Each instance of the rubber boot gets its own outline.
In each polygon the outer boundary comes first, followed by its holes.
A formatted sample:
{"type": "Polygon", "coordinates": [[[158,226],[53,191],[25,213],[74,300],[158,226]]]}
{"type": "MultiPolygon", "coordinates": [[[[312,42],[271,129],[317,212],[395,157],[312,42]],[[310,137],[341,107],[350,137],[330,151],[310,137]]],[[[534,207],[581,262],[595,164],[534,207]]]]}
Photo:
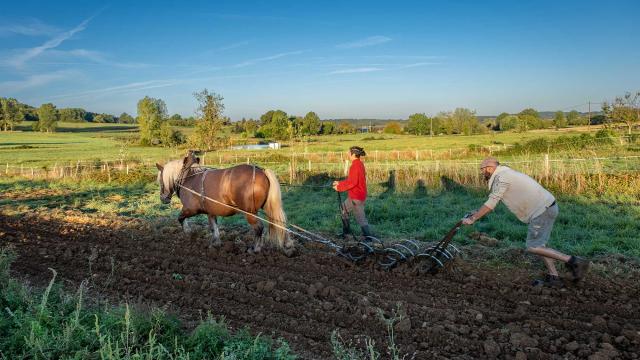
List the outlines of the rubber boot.
{"type": "Polygon", "coordinates": [[[346,239],[347,236],[351,234],[349,219],[341,218],[342,222],[342,233],[341,233],[337,235],[343,239],[346,239]]]}
{"type": "Polygon", "coordinates": [[[362,234],[364,236],[364,240],[367,242],[371,242],[372,241],[371,237],[375,237],[369,225],[361,226],[362,234]]]}

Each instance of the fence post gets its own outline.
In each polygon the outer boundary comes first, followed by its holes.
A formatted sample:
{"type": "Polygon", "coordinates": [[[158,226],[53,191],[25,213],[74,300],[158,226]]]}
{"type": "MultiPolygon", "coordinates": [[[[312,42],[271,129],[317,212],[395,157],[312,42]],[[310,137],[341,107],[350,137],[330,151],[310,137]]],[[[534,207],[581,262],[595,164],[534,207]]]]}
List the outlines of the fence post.
{"type": "Polygon", "coordinates": [[[31,167],[31,178],[33,181],[34,177],[34,169],[35,168],[31,167]]]}
{"type": "Polygon", "coordinates": [[[308,171],[311,172],[311,160],[308,160],[308,171]]]}
{"type": "Polygon", "coordinates": [[[417,150],[416,149],[415,154],[416,161],[419,161],[419,151],[417,150]]]}
{"type": "Polygon", "coordinates": [[[548,181],[550,171],[549,154],[547,153],[548,154],[544,154],[544,172],[545,180],[548,181]]]}
{"type": "Polygon", "coordinates": [[[112,182],[111,181],[111,176],[109,164],[110,163],[106,162],[106,169],[108,177],[108,183],[112,182]]]}
{"type": "Polygon", "coordinates": [[[5,174],[8,175],[9,171],[9,165],[7,162],[6,165],[5,174]]]}
{"type": "Polygon", "coordinates": [[[349,165],[349,160],[344,160],[344,176],[347,176],[348,175],[349,165]]]}
{"type": "Polygon", "coordinates": [[[375,150],[375,162],[378,162],[378,150],[375,150]]]}

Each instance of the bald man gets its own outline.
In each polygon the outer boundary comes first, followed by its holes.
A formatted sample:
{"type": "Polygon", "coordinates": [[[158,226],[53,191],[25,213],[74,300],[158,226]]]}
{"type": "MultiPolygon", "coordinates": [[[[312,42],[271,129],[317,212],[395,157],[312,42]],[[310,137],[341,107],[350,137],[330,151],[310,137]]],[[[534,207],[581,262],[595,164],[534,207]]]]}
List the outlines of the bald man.
{"type": "Polygon", "coordinates": [[[579,257],[567,255],[546,246],[559,210],[553,195],[530,177],[500,164],[497,159],[490,157],[482,161],[480,168],[484,177],[488,182],[490,193],[489,197],[482,207],[463,220],[464,225],[471,225],[492,211],[501,200],[511,212],[521,221],[528,224],[528,233],[526,241],[527,251],[541,257],[545,264],[548,272],[543,279],[536,280],[533,284],[537,286],[542,285],[554,287],[562,287],[563,285],[555,266],[555,260],[564,262],[573,275],[573,281],[580,281],[589,269],[589,262],[579,257]]]}

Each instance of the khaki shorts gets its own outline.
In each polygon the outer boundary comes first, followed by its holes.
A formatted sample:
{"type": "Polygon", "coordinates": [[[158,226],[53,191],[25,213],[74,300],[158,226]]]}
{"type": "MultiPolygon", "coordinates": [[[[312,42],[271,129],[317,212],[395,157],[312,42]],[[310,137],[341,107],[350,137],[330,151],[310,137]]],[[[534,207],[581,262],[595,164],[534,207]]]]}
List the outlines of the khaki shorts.
{"type": "Polygon", "coordinates": [[[364,208],[365,210],[365,202],[348,198],[342,203],[342,217],[347,219],[350,212],[354,214],[355,219],[359,226],[365,226],[369,224],[366,218],[364,208]]]}
{"type": "Polygon", "coordinates": [[[559,208],[557,204],[555,204],[548,208],[541,214],[537,217],[531,220],[528,227],[528,233],[526,243],[527,248],[533,248],[545,246],[549,240],[553,226],[559,212],[559,208]]]}

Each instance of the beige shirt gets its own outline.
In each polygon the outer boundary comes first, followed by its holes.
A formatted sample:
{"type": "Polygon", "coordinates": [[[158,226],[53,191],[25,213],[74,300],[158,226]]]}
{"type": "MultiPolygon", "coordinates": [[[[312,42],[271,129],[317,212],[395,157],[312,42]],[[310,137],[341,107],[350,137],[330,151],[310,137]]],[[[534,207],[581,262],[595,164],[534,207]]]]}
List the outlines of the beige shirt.
{"type": "Polygon", "coordinates": [[[494,209],[500,201],[503,201],[509,210],[514,213],[518,219],[525,223],[529,223],[534,218],[542,214],[555,200],[554,196],[533,179],[527,175],[514,170],[506,166],[498,166],[489,180],[488,185],[490,192],[489,197],[484,205],[492,209],[494,209]]]}

